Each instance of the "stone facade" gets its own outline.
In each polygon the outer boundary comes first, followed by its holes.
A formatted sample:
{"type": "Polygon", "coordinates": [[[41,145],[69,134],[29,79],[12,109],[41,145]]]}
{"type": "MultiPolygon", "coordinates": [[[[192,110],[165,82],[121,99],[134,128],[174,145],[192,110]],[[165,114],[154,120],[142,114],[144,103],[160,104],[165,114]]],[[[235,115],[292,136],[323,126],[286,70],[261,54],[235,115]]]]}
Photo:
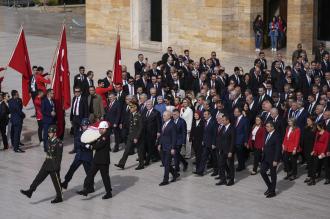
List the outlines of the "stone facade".
{"type": "MultiPolygon", "coordinates": [[[[257,14],[263,14],[263,0],[186,0],[182,1],[174,0],[162,0],[162,43],[147,41],[150,35],[148,15],[150,12],[150,0],[97,0],[99,1],[86,0],[86,8],[87,42],[106,44],[114,45],[118,25],[120,30],[122,46],[126,48],[141,49],[147,49],[155,51],[166,51],[167,46],[173,46],[177,53],[182,53],[184,49],[190,49],[193,57],[195,51],[200,55],[208,57],[211,51],[221,52],[250,51],[254,51],[254,35],[252,27],[252,23],[257,14]]],[[[290,0],[288,3],[288,29],[287,34],[288,48],[289,54],[295,49],[298,42],[302,42],[309,53],[311,53],[313,45],[313,1],[305,0],[290,0]]]]}

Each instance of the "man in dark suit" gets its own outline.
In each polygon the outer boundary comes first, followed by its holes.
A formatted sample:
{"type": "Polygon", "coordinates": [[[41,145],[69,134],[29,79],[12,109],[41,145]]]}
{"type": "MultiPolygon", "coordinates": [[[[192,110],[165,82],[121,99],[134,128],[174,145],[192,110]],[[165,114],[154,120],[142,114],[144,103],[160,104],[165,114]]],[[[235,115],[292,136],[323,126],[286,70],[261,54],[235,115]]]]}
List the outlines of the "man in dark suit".
{"type": "Polygon", "coordinates": [[[111,70],[107,70],[106,74],[107,76],[103,79],[104,83],[104,88],[108,88],[112,83],[112,72],[111,70]]]}
{"type": "Polygon", "coordinates": [[[171,57],[173,61],[176,61],[177,58],[176,57],[173,53],[173,51],[172,47],[168,47],[167,52],[168,53],[163,54],[162,59],[162,63],[165,64],[167,63],[169,57],[171,57]]]}
{"type": "Polygon", "coordinates": [[[137,112],[138,107],[137,104],[136,104],[131,103],[130,107],[129,126],[127,139],[125,149],[121,159],[120,160],[118,164],[115,164],[115,166],[120,167],[118,168],[124,169],[127,160],[133,145],[137,145],[139,143],[138,150],[138,154],[139,166],[135,169],[137,170],[144,169],[144,158],[143,151],[142,146],[143,148],[143,142],[141,145],[141,140],[144,140],[141,138],[141,134],[143,126],[141,115],[137,112]]]}
{"type": "Polygon", "coordinates": [[[261,71],[264,72],[266,69],[267,71],[267,60],[265,58],[265,54],[262,50],[260,53],[259,51],[259,58],[255,59],[254,64],[254,65],[259,64],[260,66],[261,71]]]}
{"type": "Polygon", "coordinates": [[[215,185],[226,185],[230,186],[234,184],[235,170],[234,164],[235,140],[235,129],[230,123],[230,118],[227,114],[222,117],[222,128],[219,130],[217,130],[216,145],[217,148],[219,152],[219,175],[220,181],[215,185]],[[227,182],[228,177],[229,181],[227,182]]]}
{"type": "Polygon", "coordinates": [[[53,99],[54,95],[54,93],[52,89],[48,89],[47,92],[47,96],[44,98],[43,99],[41,103],[41,110],[43,118],[42,120],[43,128],[43,132],[44,150],[46,152],[48,148],[47,140],[48,142],[48,129],[51,125],[55,124],[56,115],[55,110],[55,104],[53,99]]]}
{"type": "Polygon", "coordinates": [[[37,66],[33,66],[32,69],[32,75],[29,81],[29,91],[31,95],[33,102],[35,98],[38,94],[38,90],[37,86],[36,79],[35,75],[37,70],[37,66]]]}
{"type": "Polygon", "coordinates": [[[145,160],[145,164],[146,166],[150,164],[150,161],[155,162],[159,161],[159,155],[156,148],[156,143],[157,139],[160,135],[161,129],[161,115],[158,111],[154,109],[151,101],[147,100],[145,104],[146,109],[144,113],[142,114],[143,124],[144,129],[143,130],[142,138],[146,139],[144,142],[144,148],[146,153],[145,160]]]}
{"type": "Polygon", "coordinates": [[[258,106],[260,110],[262,106],[262,104],[263,102],[267,100],[271,103],[272,103],[272,101],[271,97],[266,94],[266,90],[265,87],[262,86],[258,88],[258,96],[257,98],[258,102],[258,106]]]}
{"type": "Polygon", "coordinates": [[[146,90],[147,88],[147,94],[150,95],[150,90],[151,88],[155,88],[156,90],[156,94],[157,96],[161,95],[162,86],[161,84],[157,82],[157,77],[155,76],[151,76],[151,80],[148,82],[147,86],[146,90]]]}
{"type": "Polygon", "coordinates": [[[260,68],[257,64],[252,70],[251,68],[250,77],[250,87],[253,95],[256,96],[258,93],[258,88],[263,85],[262,84],[264,81],[261,72],[260,68]]]}
{"type": "Polygon", "coordinates": [[[149,92],[147,90],[147,86],[149,82],[148,75],[147,71],[146,73],[143,73],[141,78],[136,81],[136,85],[137,87],[141,87],[143,88],[143,92],[145,93],[149,92]]]}
{"type": "Polygon", "coordinates": [[[181,154],[181,150],[183,146],[184,148],[186,144],[187,132],[187,125],[184,119],[180,118],[180,113],[178,109],[174,109],[172,114],[173,116],[173,120],[176,125],[177,139],[176,146],[177,150],[175,156],[175,167],[177,172],[181,171],[179,166],[181,162],[183,165],[183,171],[186,171],[188,166],[188,163],[181,154]]]}
{"type": "Polygon", "coordinates": [[[308,112],[304,109],[303,104],[303,102],[301,101],[297,101],[297,104],[298,108],[295,114],[296,124],[297,128],[298,126],[302,135],[304,133],[302,133],[306,125],[307,118],[308,116],[308,112]]]}
{"type": "Polygon", "coordinates": [[[84,181],[84,189],[78,192],[78,194],[86,196],[90,193],[94,192],[94,179],[97,172],[100,171],[103,183],[105,187],[106,193],[101,199],[107,199],[112,198],[112,191],[110,178],[109,174],[110,156],[110,136],[108,132],[109,127],[107,121],[101,121],[98,128],[101,135],[94,144],[86,144],[86,148],[93,150],[95,150],[94,156],[91,168],[86,177],[84,181]]]}
{"type": "Polygon", "coordinates": [[[127,84],[123,86],[123,90],[125,93],[125,94],[134,96],[135,94],[136,96],[137,86],[135,86],[135,81],[133,77],[129,77],[131,78],[128,78],[128,82],[127,84]]]}
{"type": "Polygon", "coordinates": [[[22,153],[26,151],[19,148],[20,144],[20,140],[23,122],[25,115],[22,110],[23,106],[22,104],[22,100],[19,98],[19,94],[17,90],[12,90],[11,93],[12,98],[8,101],[8,105],[10,114],[11,115],[10,119],[11,125],[11,142],[14,149],[14,152],[18,153],[22,153]]]}
{"type": "Polygon", "coordinates": [[[273,122],[268,122],[266,125],[266,129],[268,133],[265,140],[265,145],[263,151],[261,166],[260,173],[267,186],[267,191],[264,193],[267,198],[271,198],[275,196],[276,196],[275,189],[276,191],[277,171],[277,167],[280,160],[281,152],[282,148],[281,146],[281,142],[277,133],[275,129],[274,124],[273,122]],[[269,171],[270,169],[270,179],[267,173],[268,169],[269,171]]]}
{"type": "Polygon", "coordinates": [[[234,110],[235,121],[234,126],[236,132],[235,135],[235,150],[237,155],[238,165],[236,171],[241,171],[245,169],[245,164],[247,157],[247,153],[246,146],[248,141],[249,123],[247,119],[247,118],[242,115],[242,109],[237,107],[234,110]]]}
{"type": "Polygon", "coordinates": [[[315,95],[311,94],[309,95],[308,96],[308,104],[307,104],[305,109],[306,109],[309,115],[315,115],[315,110],[317,105],[317,101],[316,100],[315,95]]]}
{"type": "Polygon", "coordinates": [[[327,53],[326,52],[323,56],[323,60],[321,62],[321,70],[324,72],[322,73],[328,72],[330,71],[330,67],[329,54],[327,53]]]}
{"type": "Polygon", "coordinates": [[[80,66],[79,69],[79,74],[75,75],[74,80],[74,82],[73,87],[75,88],[79,87],[81,91],[83,96],[87,96],[89,91],[89,85],[87,79],[87,75],[85,73],[85,68],[82,66],[80,66]]]}
{"type": "Polygon", "coordinates": [[[110,128],[109,130],[110,134],[114,134],[115,138],[115,145],[113,151],[113,152],[117,152],[119,151],[120,137],[120,131],[119,127],[121,116],[121,107],[119,102],[116,98],[115,94],[114,93],[110,93],[108,99],[109,97],[109,103],[107,107],[107,111],[104,119],[110,123],[110,128]]]}
{"type": "Polygon", "coordinates": [[[270,110],[271,120],[268,120],[274,123],[274,127],[277,133],[280,140],[281,143],[283,139],[285,134],[285,128],[286,130],[285,123],[283,117],[280,116],[279,113],[278,109],[274,107],[270,110]]]}
{"type": "Polygon", "coordinates": [[[195,174],[200,175],[198,176],[203,176],[205,170],[209,155],[213,147],[214,149],[215,147],[216,129],[216,125],[213,119],[212,120],[211,112],[207,110],[205,110],[203,114],[205,122],[203,139],[202,146],[202,155],[201,159],[200,166],[196,168],[196,170],[195,174]]]}
{"type": "MultiPolygon", "coordinates": [[[[82,118],[87,118],[89,117],[88,102],[86,97],[82,96],[81,90],[79,87],[75,87],[74,90],[74,96],[72,100],[70,118],[70,120],[73,126],[74,136],[78,133],[82,118]]],[[[74,149],[68,153],[72,154],[75,153],[77,148],[78,147],[76,143],[74,143],[74,149]]]]}
{"type": "Polygon", "coordinates": [[[240,86],[243,80],[242,81],[242,76],[240,75],[240,71],[239,67],[234,67],[234,74],[233,74],[229,77],[229,81],[230,80],[234,81],[236,85],[240,86]]]}
{"type": "Polygon", "coordinates": [[[161,153],[162,163],[164,167],[164,174],[163,181],[158,185],[161,186],[168,185],[169,183],[169,173],[171,173],[173,177],[172,181],[170,182],[175,182],[179,176],[179,175],[176,171],[171,165],[172,156],[173,157],[174,157],[177,150],[176,145],[177,138],[176,137],[176,127],[174,123],[171,119],[171,112],[166,110],[163,114],[163,119],[164,123],[162,127],[161,133],[159,139],[158,149],[161,153]]]}
{"type": "Polygon", "coordinates": [[[134,64],[135,73],[136,75],[138,74],[142,74],[143,70],[145,66],[145,63],[143,62],[144,60],[144,56],[143,54],[139,54],[138,57],[138,62],[137,60],[134,64]]]}
{"type": "Polygon", "coordinates": [[[220,62],[218,58],[216,57],[216,53],[217,52],[213,51],[212,50],[210,59],[212,63],[211,66],[211,68],[214,69],[214,67],[219,66],[220,66],[220,62]]]}

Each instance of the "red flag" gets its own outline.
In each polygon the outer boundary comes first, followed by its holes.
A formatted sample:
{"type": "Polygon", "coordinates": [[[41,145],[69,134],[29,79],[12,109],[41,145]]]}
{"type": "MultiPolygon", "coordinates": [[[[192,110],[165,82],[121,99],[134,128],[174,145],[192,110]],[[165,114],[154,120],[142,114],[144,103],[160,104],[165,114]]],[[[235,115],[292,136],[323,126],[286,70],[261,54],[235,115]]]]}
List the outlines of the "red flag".
{"type": "Polygon", "coordinates": [[[67,56],[67,51],[66,34],[65,27],[63,24],[63,27],[57,53],[56,63],[54,71],[52,87],[54,91],[54,96],[55,108],[57,120],[57,136],[62,136],[64,132],[64,128],[65,124],[64,122],[65,118],[64,119],[65,110],[69,108],[71,104],[70,89],[70,77],[69,66],[67,56]]]}
{"type": "Polygon", "coordinates": [[[8,66],[20,73],[22,74],[22,92],[23,104],[25,107],[28,103],[30,99],[29,90],[29,82],[30,78],[32,75],[32,71],[29,58],[26,42],[23,27],[22,27],[20,32],[16,46],[12,54],[12,56],[9,62],[8,66]]]}
{"type": "Polygon", "coordinates": [[[117,34],[117,39],[115,55],[114,62],[114,70],[113,83],[116,84],[122,84],[122,74],[121,57],[120,40],[120,36],[121,35],[117,34]]]}

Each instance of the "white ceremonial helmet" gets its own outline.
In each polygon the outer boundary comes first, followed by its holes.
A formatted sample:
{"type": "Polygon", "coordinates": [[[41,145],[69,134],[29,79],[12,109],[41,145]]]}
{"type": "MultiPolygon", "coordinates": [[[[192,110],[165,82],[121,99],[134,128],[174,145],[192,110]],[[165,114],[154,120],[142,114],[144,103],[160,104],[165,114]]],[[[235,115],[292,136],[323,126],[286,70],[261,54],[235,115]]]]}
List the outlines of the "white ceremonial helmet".
{"type": "Polygon", "coordinates": [[[109,128],[109,125],[107,121],[101,121],[98,127],[98,129],[102,129],[101,128],[105,129],[109,128]]]}

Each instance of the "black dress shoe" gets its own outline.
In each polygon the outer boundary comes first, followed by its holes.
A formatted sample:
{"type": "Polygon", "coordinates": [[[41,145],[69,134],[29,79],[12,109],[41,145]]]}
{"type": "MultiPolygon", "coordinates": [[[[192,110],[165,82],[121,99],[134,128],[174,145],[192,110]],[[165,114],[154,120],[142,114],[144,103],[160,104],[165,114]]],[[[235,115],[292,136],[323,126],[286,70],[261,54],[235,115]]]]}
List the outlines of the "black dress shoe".
{"type": "Polygon", "coordinates": [[[73,154],[77,152],[75,150],[71,150],[69,153],[69,154],[73,154]]]}
{"type": "Polygon", "coordinates": [[[80,190],[82,191],[78,191],[77,194],[85,196],[89,195],[87,194],[89,193],[85,190],[80,190]]]}
{"type": "Polygon", "coordinates": [[[112,198],[112,193],[110,192],[108,193],[107,193],[101,198],[105,200],[105,199],[109,199],[112,198]]]}
{"type": "Polygon", "coordinates": [[[312,179],[306,184],[309,186],[315,185],[316,183],[314,179],[312,179]]]}
{"type": "Polygon", "coordinates": [[[23,146],[25,145],[21,142],[20,141],[19,146],[23,146]]]}
{"type": "Polygon", "coordinates": [[[306,183],[310,182],[311,179],[310,178],[306,178],[304,181],[304,183],[306,183]]]}
{"type": "Polygon", "coordinates": [[[139,165],[139,166],[135,168],[135,170],[139,170],[144,169],[144,166],[143,165],[139,165]]]}
{"type": "Polygon", "coordinates": [[[224,180],[220,180],[219,182],[214,185],[220,186],[218,185],[226,185],[228,183],[224,180]]]}
{"type": "Polygon", "coordinates": [[[326,179],[325,184],[324,182],[325,185],[330,184],[330,179],[326,179]]]}
{"type": "Polygon", "coordinates": [[[22,153],[25,153],[25,151],[19,148],[18,151],[22,153]]]}
{"type": "Polygon", "coordinates": [[[23,153],[23,152],[17,149],[18,150],[14,150],[15,153],[23,153]]]}
{"type": "Polygon", "coordinates": [[[221,178],[222,177],[219,176],[215,177],[215,180],[220,180],[221,178]]]}
{"type": "Polygon", "coordinates": [[[173,175],[173,179],[170,181],[173,182],[177,181],[177,180],[180,176],[180,174],[178,172],[174,177],[173,175]]]}
{"type": "Polygon", "coordinates": [[[288,174],[286,175],[288,176],[284,177],[284,180],[289,180],[291,176],[292,175],[288,174]]]}
{"type": "Polygon", "coordinates": [[[149,166],[150,165],[150,161],[146,161],[144,164],[144,166],[149,166]]]}
{"type": "Polygon", "coordinates": [[[61,183],[61,187],[64,189],[67,189],[68,185],[69,184],[65,181],[61,183]]]}
{"type": "Polygon", "coordinates": [[[20,192],[29,198],[31,198],[33,192],[30,190],[20,190],[20,192]]]}
{"type": "Polygon", "coordinates": [[[218,173],[214,172],[210,175],[213,177],[218,175],[218,173]]]}
{"type": "Polygon", "coordinates": [[[114,153],[118,152],[119,150],[118,146],[117,148],[116,146],[113,150],[114,153]]]}
{"type": "Polygon", "coordinates": [[[228,181],[226,185],[229,186],[230,186],[234,185],[234,181],[233,180],[229,180],[231,181],[228,181]]]}
{"type": "Polygon", "coordinates": [[[169,184],[169,182],[168,181],[164,181],[160,183],[159,186],[164,186],[169,184]]]}
{"type": "Polygon", "coordinates": [[[267,189],[264,194],[266,197],[270,192],[270,190],[267,189]]]}
{"type": "Polygon", "coordinates": [[[252,175],[256,175],[258,173],[255,171],[253,171],[249,174],[252,175]]]}
{"type": "Polygon", "coordinates": [[[289,180],[292,181],[293,181],[298,177],[295,175],[291,175],[293,176],[290,176],[289,180]]]}
{"type": "Polygon", "coordinates": [[[63,201],[62,197],[56,197],[55,199],[50,202],[53,204],[63,202],[63,201]]]}
{"type": "Polygon", "coordinates": [[[114,164],[115,166],[119,168],[124,169],[124,166],[123,166],[119,164],[114,164]]]}
{"type": "Polygon", "coordinates": [[[271,198],[276,196],[276,193],[274,192],[269,192],[271,193],[267,194],[266,198],[271,198]]]}

